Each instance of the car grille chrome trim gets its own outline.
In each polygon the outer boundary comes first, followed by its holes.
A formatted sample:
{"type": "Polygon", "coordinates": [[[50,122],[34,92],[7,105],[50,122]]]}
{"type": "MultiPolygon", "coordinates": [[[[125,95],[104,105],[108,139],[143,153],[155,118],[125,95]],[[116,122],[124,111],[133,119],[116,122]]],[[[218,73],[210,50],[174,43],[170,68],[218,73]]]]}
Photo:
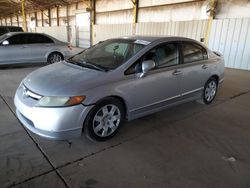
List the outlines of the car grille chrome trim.
{"type": "Polygon", "coordinates": [[[42,96],[41,96],[37,94],[36,94],[28,89],[24,84],[23,87],[23,96],[27,98],[30,97],[36,100],[38,100],[42,98],[42,96]]]}

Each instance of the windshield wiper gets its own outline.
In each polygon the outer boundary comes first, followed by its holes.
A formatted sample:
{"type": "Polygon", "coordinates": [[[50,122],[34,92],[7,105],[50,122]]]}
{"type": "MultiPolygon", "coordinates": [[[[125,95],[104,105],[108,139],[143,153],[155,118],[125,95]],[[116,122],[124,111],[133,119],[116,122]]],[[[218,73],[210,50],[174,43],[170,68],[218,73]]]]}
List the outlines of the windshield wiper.
{"type": "Polygon", "coordinates": [[[91,67],[97,70],[103,71],[106,72],[109,70],[105,68],[104,67],[93,63],[88,61],[87,59],[80,59],[80,63],[81,63],[89,67],[91,67]]]}
{"type": "Polygon", "coordinates": [[[87,62],[86,59],[82,59],[79,61],[75,61],[71,58],[65,61],[69,63],[70,63],[83,67],[91,68],[97,70],[106,72],[109,71],[105,68],[101,66],[91,63],[87,62]]]}

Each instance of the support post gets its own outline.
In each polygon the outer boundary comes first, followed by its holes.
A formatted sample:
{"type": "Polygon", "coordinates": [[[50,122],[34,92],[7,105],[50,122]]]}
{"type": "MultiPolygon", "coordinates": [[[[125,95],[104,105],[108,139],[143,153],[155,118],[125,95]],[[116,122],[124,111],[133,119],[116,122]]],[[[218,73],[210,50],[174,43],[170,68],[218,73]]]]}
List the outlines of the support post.
{"type": "Polygon", "coordinates": [[[19,17],[20,16],[16,15],[17,23],[18,26],[20,26],[19,21],[19,17]]]}
{"type": "Polygon", "coordinates": [[[205,38],[205,44],[207,47],[209,40],[209,38],[211,30],[213,20],[215,16],[215,12],[217,3],[217,0],[210,0],[210,13],[206,29],[205,38]]]}
{"type": "Polygon", "coordinates": [[[67,3],[66,8],[66,12],[67,26],[67,36],[68,42],[72,42],[70,41],[71,39],[70,34],[69,21],[69,6],[67,3]]]}
{"type": "Polygon", "coordinates": [[[56,16],[57,22],[57,26],[59,26],[59,7],[57,5],[56,10],[56,16]]]}
{"type": "Polygon", "coordinates": [[[24,31],[27,31],[27,26],[25,12],[25,0],[22,0],[22,11],[23,23],[23,27],[24,31]]]}
{"type": "Polygon", "coordinates": [[[48,17],[49,23],[49,27],[51,27],[51,9],[49,7],[48,12],[48,17]]]}
{"type": "Polygon", "coordinates": [[[91,21],[90,36],[91,34],[90,38],[91,42],[90,40],[91,47],[93,45],[94,37],[94,26],[96,22],[96,0],[91,0],[91,21]]]}
{"type": "Polygon", "coordinates": [[[37,16],[37,12],[35,12],[35,24],[37,28],[38,26],[38,21],[37,16]]]}
{"type": "Polygon", "coordinates": [[[132,34],[135,35],[136,33],[136,24],[138,21],[138,8],[139,0],[131,0],[133,4],[133,29],[132,34]]]}
{"type": "Polygon", "coordinates": [[[41,13],[42,25],[43,28],[44,26],[44,14],[42,9],[41,13]]]}

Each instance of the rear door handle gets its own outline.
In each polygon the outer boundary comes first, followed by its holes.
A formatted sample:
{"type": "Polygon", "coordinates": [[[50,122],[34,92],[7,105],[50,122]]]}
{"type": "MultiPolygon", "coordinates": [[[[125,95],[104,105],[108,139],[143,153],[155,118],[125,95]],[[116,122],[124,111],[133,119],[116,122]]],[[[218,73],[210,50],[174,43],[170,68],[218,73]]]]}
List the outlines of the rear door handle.
{"type": "Polygon", "coordinates": [[[172,74],[172,75],[177,76],[182,74],[182,71],[178,70],[175,70],[172,74]]]}
{"type": "Polygon", "coordinates": [[[23,48],[28,48],[28,46],[26,45],[24,45],[23,48]]]}
{"type": "Polygon", "coordinates": [[[202,69],[207,69],[208,68],[208,64],[207,66],[206,64],[202,66],[202,69]]]}

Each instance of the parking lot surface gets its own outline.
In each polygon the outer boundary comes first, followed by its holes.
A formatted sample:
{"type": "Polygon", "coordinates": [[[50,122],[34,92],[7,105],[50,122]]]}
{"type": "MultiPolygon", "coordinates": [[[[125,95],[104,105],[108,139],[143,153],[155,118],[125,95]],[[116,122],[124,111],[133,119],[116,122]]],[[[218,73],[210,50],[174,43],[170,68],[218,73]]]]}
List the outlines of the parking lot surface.
{"type": "Polygon", "coordinates": [[[250,187],[250,75],[249,71],[226,69],[224,82],[214,103],[210,105],[203,105],[196,102],[192,102],[171,108],[158,113],[129,122],[126,122],[116,137],[106,142],[93,142],[88,140],[83,136],[76,139],[61,141],[54,141],[39,137],[24,129],[16,117],[13,99],[16,89],[23,78],[28,74],[41,66],[25,66],[0,69],[0,187],[78,187],[93,188],[98,187],[107,188],[114,187],[118,188],[159,187],[212,188],[246,188],[250,187]]]}

